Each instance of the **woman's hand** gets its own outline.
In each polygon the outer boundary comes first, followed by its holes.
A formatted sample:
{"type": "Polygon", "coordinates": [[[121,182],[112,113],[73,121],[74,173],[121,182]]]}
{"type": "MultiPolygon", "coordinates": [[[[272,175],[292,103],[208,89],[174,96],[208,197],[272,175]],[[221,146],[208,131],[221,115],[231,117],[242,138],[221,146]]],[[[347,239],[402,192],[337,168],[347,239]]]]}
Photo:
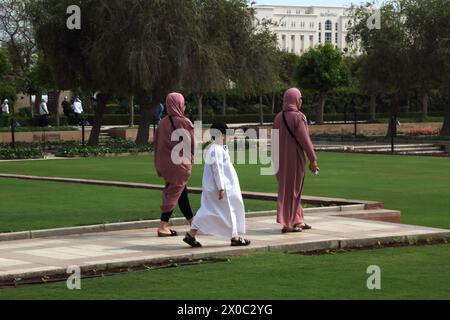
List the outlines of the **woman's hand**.
{"type": "Polygon", "coordinates": [[[220,190],[219,193],[219,200],[223,200],[225,196],[225,191],[224,190],[220,190]]]}
{"type": "Polygon", "coordinates": [[[318,162],[316,161],[312,162],[311,162],[309,166],[310,171],[315,174],[315,173],[319,171],[318,162]]]}

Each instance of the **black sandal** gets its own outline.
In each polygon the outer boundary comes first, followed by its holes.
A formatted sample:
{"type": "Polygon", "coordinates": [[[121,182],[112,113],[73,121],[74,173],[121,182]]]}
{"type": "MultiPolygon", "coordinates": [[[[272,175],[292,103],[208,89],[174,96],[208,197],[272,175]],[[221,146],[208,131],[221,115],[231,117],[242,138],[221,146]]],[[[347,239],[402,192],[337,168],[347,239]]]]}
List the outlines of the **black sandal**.
{"type": "Polygon", "coordinates": [[[239,240],[231,239],[231,245],[232,247],[243,246],[249,246],[251,243],[251,241],[246,239],[241,238],[237,239],[239,240]]]}
{"type": "Polygon", "coordinates": [[[174,237],[178,236],[178,233],[176,231],[172,230],[170,230],[171,233],[170,234],[162,233],[159,231],[158,232],[158,237],[174,237]]]}
{"type": "Polygon", "coordinates": [[[295,227],[291,229],[287,228],[286,227],[282,229],[282,233],[284,234],[289,233],[298,233],[302,232],[302,228],[301,228],[297,226],[295,226],[295,227]]]}
{"type": "Polygon", "coordinates": [[[306,224],[304,226],[300,225],[297,225],[297,227],[301,228],[303,230],[311,230],[312,228],[310,225],[306,224]]]}
{"type": "Polygon", "coordinates": [[[193,237],[190,233],[186,233],[186,237],[182,240],[189,245],[194,248],[198,248],[202,247],[201,243],[197,241],[195,237],[193,237]]]}

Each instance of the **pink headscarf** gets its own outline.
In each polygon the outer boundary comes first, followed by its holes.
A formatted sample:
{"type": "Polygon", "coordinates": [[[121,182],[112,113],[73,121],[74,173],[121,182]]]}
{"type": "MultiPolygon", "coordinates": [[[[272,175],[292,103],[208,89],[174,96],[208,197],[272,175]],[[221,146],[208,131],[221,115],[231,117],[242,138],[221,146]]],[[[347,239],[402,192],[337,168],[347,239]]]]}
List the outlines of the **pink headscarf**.
{"type": "Polygon", "coordinates": [[[296,88],[291,88],[285,92],[283,102],[283,111],[287,112],[288,111],[299,111],[299,108],[300,100],[302,96],[300,90],[296,88]]]}
{"type": "Polygon", "coordinates": [[[185,100],[182,94],[178,93],[171,93],[167,96],[166,100],[166,104],[167,110],[169,116],[173,116],[184,117],[184,112],[186,107],[185,104],[185,100]]]}

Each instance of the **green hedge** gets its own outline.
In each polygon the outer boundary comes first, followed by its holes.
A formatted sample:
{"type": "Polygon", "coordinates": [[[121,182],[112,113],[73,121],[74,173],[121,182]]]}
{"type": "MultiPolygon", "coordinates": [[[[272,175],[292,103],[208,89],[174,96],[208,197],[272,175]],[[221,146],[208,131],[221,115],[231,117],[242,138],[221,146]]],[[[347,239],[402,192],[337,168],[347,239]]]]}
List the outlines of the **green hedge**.
{"type": "Polygon", "coordinates": [[[83,147],[79,144],[76,144],[62,147],[57,149],[56,153],[60,156],[67,157],[99,157],[111,154],[130,153],[134,153],[153,152],[153,144],[149,144],[144,146],[139,146],[134,143],[136,142],[125,140],[117,139],[108,142],[107,146],[83,147]]]}
{"type": "Polygon", "coordinates": [[[14,149],[10,148],[1,148],[0,151],[0,159],[8,160],[15,159],[35,159],[42,158],[45,156],[44,155],[41,149],[29,148],[18,148],[14,149]]]}

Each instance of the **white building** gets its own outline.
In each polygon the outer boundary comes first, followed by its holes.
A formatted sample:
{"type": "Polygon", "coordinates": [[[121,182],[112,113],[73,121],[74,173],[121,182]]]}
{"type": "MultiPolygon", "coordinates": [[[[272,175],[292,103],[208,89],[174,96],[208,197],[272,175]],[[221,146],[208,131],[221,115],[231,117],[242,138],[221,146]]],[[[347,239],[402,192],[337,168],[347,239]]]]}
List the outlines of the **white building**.
{"type": "Polygon", "coordinates": [[[273,30],[277,35],[280,48],[289,52],[295,53],[300,55],[309,49],[314,47],[319,44],[332,43],[335,47],[344,51],[348,51],[346,39],[350,18],[347,14],[347,7],[325,6],[299,6],[271,5],[256,5],[256,19],[261,22],[265,20],[271,21],[273,30]]]}

